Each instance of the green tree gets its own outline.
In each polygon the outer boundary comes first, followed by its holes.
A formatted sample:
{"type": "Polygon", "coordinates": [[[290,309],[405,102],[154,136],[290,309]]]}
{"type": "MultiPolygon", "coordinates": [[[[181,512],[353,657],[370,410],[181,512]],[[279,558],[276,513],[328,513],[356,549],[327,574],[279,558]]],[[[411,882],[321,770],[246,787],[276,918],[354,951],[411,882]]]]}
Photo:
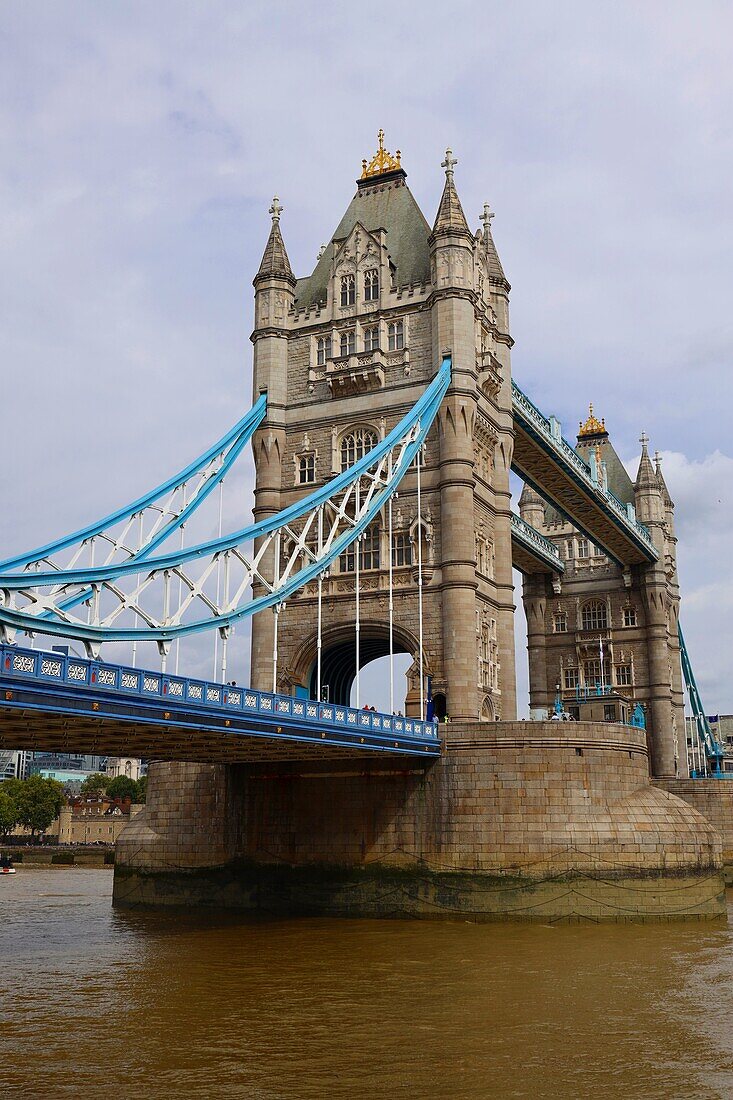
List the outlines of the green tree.
{"type": "Polygon", "coordinates": [[[146,801],[148,781],[148,776],[144,774],[137,782],[137,796],[133,801],[143,805],[146,801]]]}
{"type": "Polygon", "coordinates": [[[0,835],[5,838],[11,833],[17,824],[19,811],[16,801],[4,788],[8,783],[3,783],[0,787],[0,835]]]}
{"type": "Polygon", "coordinates": [[[31,835],[35,839],[38,833],[44,833],[59,813],[64,801],[63,787],[58,781],[38,775],[32,775],[21,783],[17,798],[18,822],[31,830],[31,835]]]}
{"type": "Polygon", "coordinates": [[[85,798],[94,797],[107,792],[111,779],[107,776],[101,773],[93,773],[85,778],[81,785],[80,792],[81,796],[85,798]]]}
{"type": "Polygon", "coordinates": [[[117,799],[124,801],[129,798],[133,802],[137,800],[138,788],[136,781],[127,776],[121,775],[111,780],[107,789],[107,793],[110,798],[117,799]]]}

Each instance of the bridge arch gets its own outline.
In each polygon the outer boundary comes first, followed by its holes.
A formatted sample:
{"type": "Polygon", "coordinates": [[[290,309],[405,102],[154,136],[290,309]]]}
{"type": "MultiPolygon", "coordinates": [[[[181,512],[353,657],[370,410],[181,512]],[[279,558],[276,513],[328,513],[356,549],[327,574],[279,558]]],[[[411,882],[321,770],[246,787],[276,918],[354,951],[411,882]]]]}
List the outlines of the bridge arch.
{"type": "MultiPolygon", "coordinates": [[[[324,629],[322,636],[322,685],[328,685],[330,701],[343,705],[349,704],[356,673],[356,639],[353,625],[336,625],[329,629],[324,629]]],[[[377,659],[389,656],[389,628],[387,623],[371,620],[362,620],[360,631],[360,671],[377,659]]],[[[292,672],[292,682],[307,688],[310,696],[315,699],[317,683],[317,638],[313,635],[301,646],[296,658],[292,672]]],[[[395,655],[408,654],[416,662],[419,658],[419,640],[406,628],[395,624],[393,630],[393,651],[395,655]]],[[[425,676],[430,673],[429,661],[424,653],[425,676]]]]}

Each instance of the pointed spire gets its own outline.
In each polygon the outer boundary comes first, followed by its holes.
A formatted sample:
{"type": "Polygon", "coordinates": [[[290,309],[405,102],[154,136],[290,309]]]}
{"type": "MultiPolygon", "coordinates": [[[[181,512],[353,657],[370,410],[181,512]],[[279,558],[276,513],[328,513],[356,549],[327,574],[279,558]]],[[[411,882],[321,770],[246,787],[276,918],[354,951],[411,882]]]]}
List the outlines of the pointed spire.
{"type": "Polygon", "coordinates": [[[503,269],[493,238],[491,227],[491,222],[495,215],[491,210],[489,203],[484,203],[482,215],[479,220],[483,223],[483,231],[482,236],[490,277],[494,281],[499,282],[509,288],[509,284],[503,269]]]}
{"type": "Polygon", "coordinates": [[[277,277],[283,278],[294,286],[296,281],[292,271],[280,229],[280,215],[283,209],[276,195],[269,211],[272,217],[272,226],[259,269],[254,281],[255,285],[264,278],[277,277]]]}
{"type": "Polygon", "coordinates": [[[433,228],[433,235],[442,232],[449,232],[460,233],[472,238],[463,210],[454,185],[454,166],[459,162],[453,157],[452,150],[448,147],[444,161],[440,165],[445,169],[446,181],[433,228]]]}
{"type": "Polygon", "coordinates": [[[544,502],[542,498],[526,481],[523,486],[519,501],[520,508],[529,505],[539,505],[544,507],[544,502]]]}
{"type": "Polygon", "coordinates": [[[642,446],[641,456],[635,484],[635,490],[644,489],[659,489],[658,479],[648,453],[648,437],[645,432],[642,432],[640,439],[642,446]]]}
{"type": "Polygon", "coordinates": [[[654,459],[655,463],[655,470],[659,487],[662,492],[665,505],[668,508],[674,508],[662,471],[661,464],[662,460],[660,452],[656,450],[654,459]]]}

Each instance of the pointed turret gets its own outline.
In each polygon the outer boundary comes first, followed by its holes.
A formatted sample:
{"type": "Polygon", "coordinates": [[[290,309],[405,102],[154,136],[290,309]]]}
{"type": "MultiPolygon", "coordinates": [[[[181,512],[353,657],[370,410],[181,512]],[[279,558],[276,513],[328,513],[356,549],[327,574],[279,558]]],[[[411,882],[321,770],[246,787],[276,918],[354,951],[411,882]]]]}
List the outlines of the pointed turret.
{"type": "Polygon", "coordinates": [[[670,495],[662,472],[661,463],[661,454],[657,451],[655,454],[655,470],[658,483],[663,496],[665,507],[669,509],[673,509],[674,505],[670,495]]]}
{"type": "Polygon", "coordinates": [[[276,195],[269,211],[272,217],[272,226],[259,269],[254,281],[255,286],[265,279],[276,278],[281,278],[287,281],[290,285],[295,286],[296,280],[293,274],[280,229],[280,214],[283,208],[279,205],[279,200],[276,195]]]}
{"type": "Polygon", "coordinates": [[[662,523],[665,517],[664,504],[657,475],[648,453],[648,437],[643,431],[640,439],[642,450],[634,488],[635,504],[638,517],[641,522],[646,524],[655,523],[662,523]]]}
{"type": "Polygon", "coordinates": [[[463,235],[472,238],[455,186],[453,168],[459,162],[453,157],[451,149],[447,149],[445,159],[441,165],[445,170],[446,178],[443,192],[433,228],[433,237],[447,233],[463,235]]]}
{"type": "Polygon", "coordinates": [[[503,269],[493,238],[491,227],[491,221],[495,216],[488,203],[484,203],[483,214],[480,219],[483,224],[483,230],[481,234],[481,238],[491,281],[500,285],[508,292],[511,288],[503,269]]]}

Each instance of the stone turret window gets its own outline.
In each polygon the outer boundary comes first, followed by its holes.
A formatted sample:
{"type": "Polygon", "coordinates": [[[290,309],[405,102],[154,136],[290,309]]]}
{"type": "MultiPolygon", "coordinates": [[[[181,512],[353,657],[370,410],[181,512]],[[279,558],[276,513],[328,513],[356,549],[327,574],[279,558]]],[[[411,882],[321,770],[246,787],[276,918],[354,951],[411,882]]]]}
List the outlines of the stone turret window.
{"type": "Polygon", "coordinates": [[[342,439],[340,448],[341,464],[342,473],[376,446],[378,442],[377,434],[372,429],[362,428],[356,428],[342,439]]]}
{"type": "Polygon", "coordinates": [[[388,350],[393,351],[402,350],[404,347],[404,324],[402,320],[395,322],[391,322],[388,327],[388,350]]]}
{"type": "Polygon", "coordinates": [[[584,538],[579,538],[577,541],[577,557],[580,559],[588,559],[590,552],[590,548],[588,539],[584,538]]]}
{"type": "Polygon", "coordinates": [[[394,567],[400,567],[412,565],[412,547],[409,534],[405,532],[398,532],[393,534],[392,562],[394,567]]]}
{"type": "Polygon", "coordinates": [[[315,482],[315,455],[314,453],[300,455],[298,462],[298,480],[301,485],[315,482]]]}
{"type": "Polygon", "coordinates": [[[554,622],[554,629],[555,633],[563,633],[567,632],[567,613],[564,611],[559,611],[555,613],[554,622]]]}
{"type": "Polygon", "coordinates": [[[563,685],[565,690],[574,690],[578,685],[578,670],[575,668],[566,668],[563,673],[563,685]]]}
{"type": "Polygon", "coordinates": [[[637,619],[636,608],[632,607],[625,607],[623,610],[623,627],[633,627],[637,625],[637,619]]]}
{"type": "Polygon", "coordinates": [[[319,337],[317,343],[317,366],[325,366],[326,362],[332,358],[332,341],[329,335],[324,337],[319,337]]]}
{"type": "Polygon", "coordinates": [[[366,301],[377,301],[379,294],[379,273],[376,268],[367,270],[364,274],[364,297],[366,301]]]}
{"type": "Polygon", "coordinates": [[[379,337],[379,326],[372,326],[364,330],[364,352],[373,352],[379,350],[379,346],[380,342],[379,337]]]}
{"type": "Polygon", "coordinates": [[[632,670],[630,664],[621,664],[616,666],[615,672],[616,674],[616,684],[619,686],[632,686],[632,670]]]}
{"type": "Polygon", "coordinates": [[[356,334],[354,329],[341,333],[340,338],[340,353],[341,357],[350,356],[356,354],[356,334]]]}
{"type": "Polygon", "coordinates": [[[586,631],[595,631],[607,629],[608,625],[607,608],[605,602],[598,600],[591,600],[584,605],[582,609],[582,628],[586,631]]]}
{"type": "Polygon", "coordinates": [[[354,274],[349,274],[341,277],[340,288],[340,303],[342,307],[350,306],[355,304],[355,278],[354,274]]]}

